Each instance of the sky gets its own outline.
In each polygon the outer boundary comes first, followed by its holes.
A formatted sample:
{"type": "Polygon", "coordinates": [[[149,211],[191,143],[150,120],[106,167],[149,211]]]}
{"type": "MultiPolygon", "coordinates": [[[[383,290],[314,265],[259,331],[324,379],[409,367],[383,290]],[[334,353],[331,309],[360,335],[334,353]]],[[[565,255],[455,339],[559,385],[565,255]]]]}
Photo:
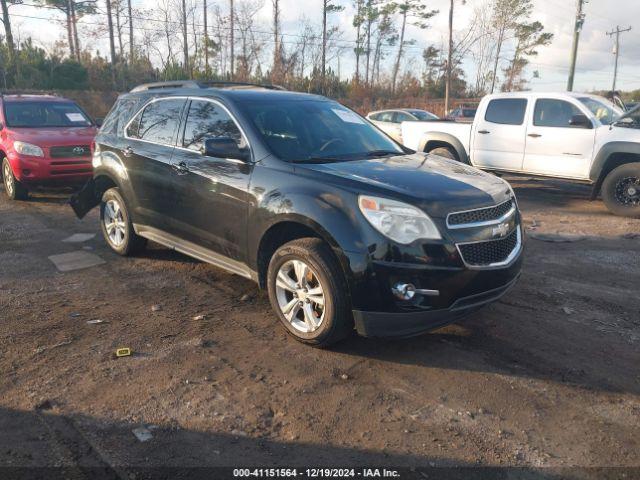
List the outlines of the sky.
{"type": "MultiPolygon", "coordinates": [[[[612,85],[614,60],[613,50],[614,38],[605,34],[619,26],[625,28],[631,26],[632,31],[621,34],[621,42],[617,89],[622,90],[640,89],[640,0],[589,0],[584,9],[586,17],[580,40],[574,90],[583,91],[610,89],[612,85]]],[[[529,89],[546,91],[566,89],[576,9],[576,0],[534,0],[533,20],[538,20],[555,36],[551,45],[539,49],[539,56],[531,58],[526,77],[530,79],[529,89]],[[538,71],[539,78],[533,78],[533,71],[538,71]]],[[[31,36],[38,45],[49,46],[57,39],[64,40],[64,29],[50,20],[62,18],[62,14],[25,5],[11,6],[14,27],[20,38],[31,36]],[[44,17],[39,19],[25,17],[44,17]]],[[[416,40],[416,44],[408,48],[405,69],[415,68],[418,77],[422,70],[421,50],[428,45],[442,46],[446,43],[449,0],[431,0],[426,2],[429,8],[439,10],[438,14],[430,20],[430,28],[425,30],[409,27],[406,38],[416,40]]],[[[320,25],[322,0],[281,0],[283,34],[294,35],[299,32],[301,17],[320,25]]],[[[330,16],[330,24],[340,27],[344,42],[356,39],[352,24],[354,9],[351,0],[337,0],[346,7],[344,11],[330,16]]],[[[453,29],[461,34],[470,25],[474,9],[487,0],[469,0],[463,5],[457,0],[453,29]]],[[[352,75],[355,63],[354,55],[349,50],[333,61],[332,68],[345,77],[352,75]]],[[[270,30],[272,9],[270,0],[264,0],[264,4],[257,16],[258,29],[270,30]]],[[[156,0],[133,0],[134,7],[152,8],[156,0]]],[[[468,80],[472,82],[475,74],[469,59],[464,65],[468,80]]],[[[107,39],[101,39],[92,47],[107,52],[107,39]]],[[[219,3],[226,9],[227,0],[209,0],[209,4],[219,3]]],[[[285,41],[294,41],[295,37],[285,37],[285,41]]],[[[389,72],[391,61],[390,57],[386,65],[389,72]]],[[[26,4],[35,0],[25,0],[26,4]]]]}

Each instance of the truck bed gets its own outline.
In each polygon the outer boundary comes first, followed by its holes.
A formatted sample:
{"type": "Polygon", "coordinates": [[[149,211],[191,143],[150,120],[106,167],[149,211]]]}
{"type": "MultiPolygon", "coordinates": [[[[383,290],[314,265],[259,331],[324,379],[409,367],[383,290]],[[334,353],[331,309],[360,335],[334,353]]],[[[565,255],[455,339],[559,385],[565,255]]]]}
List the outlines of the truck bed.
{"type": "Polygon", "coordinates": [[[421,150],[420,142],[426,133],[440,132],[452,135],[459,140],[468,152],[472,128],[472,123],[463,123],[448,121],[429,121],[425,122],[403,122],[401,126],[403,142],[405,146],[414,150],[421,150]]]}

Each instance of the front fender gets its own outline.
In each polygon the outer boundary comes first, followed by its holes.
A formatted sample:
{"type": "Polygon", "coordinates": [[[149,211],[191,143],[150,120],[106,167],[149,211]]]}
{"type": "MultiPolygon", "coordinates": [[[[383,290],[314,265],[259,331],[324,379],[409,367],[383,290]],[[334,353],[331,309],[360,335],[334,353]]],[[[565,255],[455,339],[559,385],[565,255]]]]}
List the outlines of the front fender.
{"type": "Polygon", "coordinates": [[[608,143],[602,146],[596,155],[591,166],[589,177],[592,182],[597,183],[601,183],[603,179],[601,178],[602,174],[606,167],[607,161],[612,154],[631,154],[640,156],[640,143],[632,142],[617,141],[608,143]]]}
{"type": "Polygon", "coordinates": [[[448,133],[442,132],[431,132],[424,134],[420,141],[418,151],[426,152],[429,148],[430,144],[440,144],[445,143],[451,146],[456,152],[460,161],[469,164],[469,157],[465,148],[458,138],[448,133]]]}

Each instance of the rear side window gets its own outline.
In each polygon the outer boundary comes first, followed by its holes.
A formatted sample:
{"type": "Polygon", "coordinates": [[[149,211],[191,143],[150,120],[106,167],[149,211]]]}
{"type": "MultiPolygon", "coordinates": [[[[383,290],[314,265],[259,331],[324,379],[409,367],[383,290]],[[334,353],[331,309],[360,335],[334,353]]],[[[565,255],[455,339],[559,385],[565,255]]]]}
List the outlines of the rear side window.
{"type": "Polygon", "coordinates": [[[135,98],[126,98],[124,99],[119,99],[114,106],[105,119],[100,131],[107,134],[121,134],[122,130],[127,122],[135,111],[139,103],[139,99],[135,98]]]}
{"type": "Polygon", "coordinates": [[[525,99],[507,98],[509,99],[496,99],[489,102],[485,115],[485,120],[492,123],[511,125],[522,125],[524,121],[524,118],[527,105],[527,100],[525,99]]]}
{"type": "Polygon", "coordinates": [[[378,115],[377,121],[378,120],[379,121],[393,123],[394,121],[394,112],[384,112],[378,115]]]}
{"type": "Polygon", "coordinates": [[[134,138],[150,142],[167,145],[173,145],[180,120],[181,114],[185,103],[185,99],[163,99],[151,103],[133,120],[127,129],[127,137],[134,138]]]}
{"type": "Polygon", "coordinates": [[[396,112],[395,119],[395,123],[400,123],[404,122],[415,121],[415,119],[410,115],[403,112],[396,112]]]}
{"type": "Polygon", "coordinates": [[[193,100],[190,105],[184,132],[183,147],[197,151],[201,149],[204,139],[209,138],[216,138],[229,137],[236,141],[241,148],[245,146],[243,140],[242,134],[232,118],[220,105],[209,101],[193,100]]]}
{"type": "Polygon", "coordinates": [[[533,122],[535,126],[552,127],[571,127],[570,122],[573,116],[583,114],[578,108],[569,102],[556,99],[538,99],[535,106],[533,122]]]}

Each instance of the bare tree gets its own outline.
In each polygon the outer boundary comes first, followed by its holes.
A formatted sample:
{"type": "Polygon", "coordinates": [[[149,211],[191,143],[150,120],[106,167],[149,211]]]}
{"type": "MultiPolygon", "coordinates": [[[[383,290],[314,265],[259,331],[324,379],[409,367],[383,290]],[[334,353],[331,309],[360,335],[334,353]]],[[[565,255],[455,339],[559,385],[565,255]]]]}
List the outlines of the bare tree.
{"type": "Polygon", "coordinates": [[[191,79],[189,63],[188,35],[187,28],[187,11],[186,0],[181,0],[181,4],[182,8],[181,13],[181,23],[183,42],[183,68],[186,75],[187,73],[191,79]]]}
{"type": "Polygon", "coordinates": [[[230,50],[230,76],[233,80],[234,74],[234,67],[235,57],[234,48],[235,40],[234,33],[235,35],[234,21],[235,17],[234,0],[229,0],[229,6],[230,10],[229,14],[230,22],[230,30],[229,28],[230,36],[229,40],[230,50]]]}
{"type": "Polygon", "coordinates": [[[330,13],[334,13],[339,12],[344,10],[343,6],[332,3],[336,0],[323,0],[323,8],[322,15],[323,13],[322,34],[322,61],[321,74],[322,88],[324,92],[326,81],[326,68],[327,64],[326,60],[327,48],[327,17],[330,13]]]}
{"type": "Polygon", "coordinates": [[[391,11],[396,12],[400,15],[401,21],[401,27],[398,45],[398,50],[395,63],[393,68],[392,79],[392,92],[395,92],[397,79],[403,54],[405,45],[405,35],[407,24],[408,23],[421,29],[426,29],[428,26],[427,21],[432,17],[438,13],[438,10],[429,10],[422,0],[403,0],[389,4],[391,11]]]}
{"type": "Polygon", "coordinates": [[[273,21],[274,51],[272,69],[272,82],[279,82],[282,74],[281,61],[280,32],[280,0],[271,0],[273,8],[273,21]]]}
{"type": "Polygon", "coordinates": [[[133,15],[132,12],[132,0],[127,0],[128,23],[129,25],[129,63],[133,63],[135,59],[134,42],[133,15]]]}

